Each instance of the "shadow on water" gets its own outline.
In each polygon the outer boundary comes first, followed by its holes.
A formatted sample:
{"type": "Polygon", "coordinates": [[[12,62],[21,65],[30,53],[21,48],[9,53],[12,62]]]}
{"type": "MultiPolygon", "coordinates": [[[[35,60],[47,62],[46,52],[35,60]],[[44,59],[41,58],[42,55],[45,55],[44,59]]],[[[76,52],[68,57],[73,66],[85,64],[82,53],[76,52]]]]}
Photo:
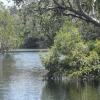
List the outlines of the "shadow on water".
{"type": "Polygon", "coordinates": [[[12,55],[7,54],[5,55],[0,55],[0,100],[6,100],[5,96],[4,98],[6,92],[8,92],[7,89],[8,86],[9,88],[10,79],[10,75],[11,75],[13,71],[12,72],[13,68],[12,65],[13,65],[15,61],[14,60],[12,55]]]}
{"type": "Polygon", "coordinates": [[[55,81],[51,80],[44,82],[46,81],[42,81],[42,76],[40,76],[40,72],[34,72],[34,67],[36,70],[36,68],[40,70],[42,67],[40,61],[39,54],[37,53],[21,53],[17,54],[9,54],[2,56],[0,54],[0,100],[100,100],[100,84],[98,81],[92,82],[87,83],[87,82],[82,83],[82,82],[70,81],[66,81],[60,82],[62,81],[55,81]],[[41,66],[36,66],[36,65],[40,65],[41,66]]]}
{"type": "Polygon", "coordinates": [[[45,85],[42,92],[42,99],[40,100],[66,100],[68,98],[68,94],[66,84],[65,86],[62,82],[48,81],[45,85]]]}
{"type": "Polygon", "coordinates": [[[94,84],[95,82],[92,84],[85,82],[86,83],[68,82],[68,81],[66,82],[48,81],[44,88],[43,87],[42,96],[42,100],[99,100],[100,98],[100,86],[98,82],[96,83],[98,84],[94,84]]]}
{"type": "Polygon", "coordinates": [[[6,80],[9,80],[9,77],[13,71],[12,70],[14,69],[14,65],[15,61],[13,55],[7,54],[5,55],[1,55],[0,64],[1,72],[2,74],[0,76],[2,76],[0,79],[4,80],[8,79],[6,80]]]}

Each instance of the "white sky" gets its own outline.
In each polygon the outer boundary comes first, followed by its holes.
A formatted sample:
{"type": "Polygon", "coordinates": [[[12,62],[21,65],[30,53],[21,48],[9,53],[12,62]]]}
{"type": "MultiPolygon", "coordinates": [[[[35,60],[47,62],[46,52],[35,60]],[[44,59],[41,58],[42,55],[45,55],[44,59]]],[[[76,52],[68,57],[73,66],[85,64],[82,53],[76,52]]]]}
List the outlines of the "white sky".
{"type": "Polygon", "coordinates": [[[3,2],[5,6],[12,6],[14,4],[12,0],[0,0],[1,1],[3,2]]]}

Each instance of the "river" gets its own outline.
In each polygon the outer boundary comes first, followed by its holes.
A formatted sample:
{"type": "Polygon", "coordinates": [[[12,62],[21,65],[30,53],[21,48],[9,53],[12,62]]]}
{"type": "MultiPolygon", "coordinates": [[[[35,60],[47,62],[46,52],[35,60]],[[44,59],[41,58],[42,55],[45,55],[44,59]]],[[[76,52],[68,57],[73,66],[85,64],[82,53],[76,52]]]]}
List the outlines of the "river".
{"type": "Polygon", "coordinates": [[[3,56],[4,55],[0,55],[0,100],[100,100],[100,84],[99,82],[95,82],[87,83],[87,82],[83,84],[75,82],[71,82],[67,81],[66,82],[54,81],[43,81],[41,70],[43,71],[44,69],[43,65],[42,65],[39,52],[21,52],[19,53],[10,53],[3,56]]]}

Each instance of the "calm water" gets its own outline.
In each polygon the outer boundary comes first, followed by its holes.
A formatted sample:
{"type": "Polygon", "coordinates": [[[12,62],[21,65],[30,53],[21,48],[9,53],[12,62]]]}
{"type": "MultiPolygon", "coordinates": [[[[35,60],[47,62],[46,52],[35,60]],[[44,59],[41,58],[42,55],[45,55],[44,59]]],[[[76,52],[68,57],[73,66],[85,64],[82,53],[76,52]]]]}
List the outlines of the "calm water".
{"type": "Polygon", "coordinates": [[[100,84],[97,82],[93,82],[90,84],[87,83],[83,84],[75,82],[57,82],[51,81],[45,82],[42,80],[42,76],[41,71],[42,70],[44,69],[41,62],[40,58],[40,54],[35,52],[36,53],[18,53],[6,55],[4,56],[0,55],[0,100],[100,100],[100,84]]]}

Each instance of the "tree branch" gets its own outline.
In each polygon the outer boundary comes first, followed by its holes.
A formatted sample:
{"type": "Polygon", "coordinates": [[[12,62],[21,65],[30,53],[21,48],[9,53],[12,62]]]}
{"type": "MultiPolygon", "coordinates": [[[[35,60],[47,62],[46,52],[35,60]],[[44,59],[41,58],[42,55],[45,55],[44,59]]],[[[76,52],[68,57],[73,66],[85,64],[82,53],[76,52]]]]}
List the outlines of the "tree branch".
{"type": "Polygon", "coordinates": [[[58,0],[53,0],[54,2],[58,7],[58,8],[69,11],[79,16],[81,17],[79,18],[84,18],[86,22],[87,21],[90,22],[96,26],[100,27],[100,21],[93,17],[89,15],[85,12],[83,10],[81,6],[81,1],[80,0],[76,0],[77,2],[77,4],[78,10],[73,9],[72,6],[66,6],[66,7],[61,5],[56,1],[58,0]]]}
{"type": "Polygon", "coordinates": [[[78,18],[85,21],[89,21],[81,16],[75,15],[76,14],[67,13],[69,14],[63,13],[64,16],[70,16],[78,18]]]}
{"type": "MultiPolygon", "coordinates": [[[[82,0],[76,0],[76,5],[78,9],[74,9],[72,4],[70,0],[67,1],[69,5],[64,4],[60,4],[58,1],[59,0],[53,0],[53,1],[56,6],[55,7],[47,8],[41,8],[36,11],[40,11],[39,10],[43,12],[51,10],[56,11],[54,10],[58,10],[62,13],[66,12],[70,12],[74,14],[75,17],[80,18],[95,25],[96,26],[100,27],[100,21],[96,18],[93,17],[95,16],[91,16],[85,12],[82,8],[82,4],[81,6],[82,0]]],[[[65,3],[64,0],[62,0],[62,3],[65,3]]],[[[65,15],[64,13],[63,15],[65,15]]],[[[70,15],[71,17],[71,14],[70,15]]]]}

